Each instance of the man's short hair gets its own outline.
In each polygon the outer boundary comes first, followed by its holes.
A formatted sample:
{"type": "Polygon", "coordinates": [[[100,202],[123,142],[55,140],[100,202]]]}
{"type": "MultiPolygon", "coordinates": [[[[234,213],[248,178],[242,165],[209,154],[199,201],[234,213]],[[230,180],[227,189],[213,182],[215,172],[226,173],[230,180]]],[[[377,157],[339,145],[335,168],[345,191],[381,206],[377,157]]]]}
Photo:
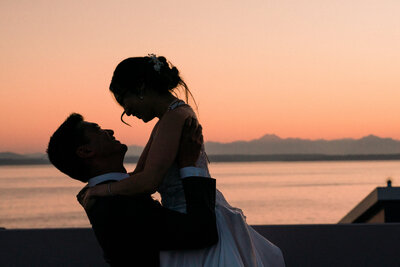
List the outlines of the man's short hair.
{"type": "Polygon", "coordinates": [[[78,147],[89,142],[85,136],[84,127],[81,127],[83,120],[83,116],[77,113],[72,113],[53,134],[50,139],[47,150],[48,157],[51,163],[58,169],[72,178],[86,183],[89,178],[88,175],[88,171],[83,161],[76,153],[78,147]]]}

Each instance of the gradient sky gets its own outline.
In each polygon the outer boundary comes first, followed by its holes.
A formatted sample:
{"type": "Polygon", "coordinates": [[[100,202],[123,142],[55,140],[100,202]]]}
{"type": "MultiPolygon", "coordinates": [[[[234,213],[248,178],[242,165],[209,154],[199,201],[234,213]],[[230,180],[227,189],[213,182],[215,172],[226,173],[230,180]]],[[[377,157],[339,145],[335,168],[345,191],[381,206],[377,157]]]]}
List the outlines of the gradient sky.
{"type": "Polygon", "coordinates": [[[39,1],[1,0],[0,5],[0,125],[0,151],[13,151],[23,153],[44,152],[50,135],[71,112],[80,112],[88,120],[98,122],[101,126],[114,129],[117,138],[128,144],[145,144],[154,122],[145,124],[135,119],[128,119],[133,127],[124,126],[118,119],[122,110],[116,103],[107,89],[115,66],[125,57],[142,56],[152,53],[166,56],[180,71],[199,104],[199,117],[203,127],[206,140],[226,142],[259,138],[268,132],[284,137],[295,137],[315,139],[358,138],[369,134],[400,139],[400,0],[356,0],[330,1],[326,0],[226,1],[205,0],[201,1],[39,1]]]}

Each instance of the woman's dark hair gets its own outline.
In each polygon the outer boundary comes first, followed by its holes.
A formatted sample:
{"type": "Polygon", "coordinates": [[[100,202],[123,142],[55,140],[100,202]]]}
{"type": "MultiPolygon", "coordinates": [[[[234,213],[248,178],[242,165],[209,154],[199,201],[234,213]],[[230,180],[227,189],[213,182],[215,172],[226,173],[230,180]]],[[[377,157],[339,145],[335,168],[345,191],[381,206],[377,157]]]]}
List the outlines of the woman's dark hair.
{"type": "MultiPolygon", "coordinates": [[[[116,68],[113,75],[109,89],[113,94],[120,105],[122,105],[123,98],[128,93],[138,94],[140,88],[144,85],[151,88],[160,94],[172,93],[176,95],[180,88],[183,88],[186,102],[187,104],[190,96],[196,106],[197,106],[192,94],[186,84],[180,76],[178,69],[169,62],[162,56],[149,55],[144,57],[134,57],[128,58],[119,63],[116,68]]],[[[121,120],[124,122],[122,118],[125,113],[124,111],[121,116],[121,120]]]]}
{"type": "Polygon", "coordinates": [[[76,153],[76,149],[80,146],[86,144],[88,141],[84,134],[84,130],[81,126],[83,119],[82,115],[73,112],[55,132],[50,139],[47,150],[48,157],[51,163],[58,169],[72,178],[86,183],[89,178],[87,168],[81,159],[76,153]]]}

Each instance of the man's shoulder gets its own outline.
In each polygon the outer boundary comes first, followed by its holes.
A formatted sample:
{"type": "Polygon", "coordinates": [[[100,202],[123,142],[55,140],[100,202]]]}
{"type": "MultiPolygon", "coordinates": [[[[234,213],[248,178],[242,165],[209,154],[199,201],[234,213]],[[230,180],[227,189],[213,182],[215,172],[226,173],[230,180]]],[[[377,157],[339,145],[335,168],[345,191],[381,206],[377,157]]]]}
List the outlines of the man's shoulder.
{"type": "Polygon", "coordinates": [[[90,207],[85,210],[90,221],[92,225],[97,224],[107,225],[108,224],[113,224],[121,220],[126,220],[126,219],[135,217],[142,216],[148,212],[157,208],[160,206],[159,202],[154,200],[148,195],[143,195],[139,196],[133,197],[118,196],[98,197],[94,199],[90,207]]]}
{"type": "Polygon", "coordinates": [[[155,200],[149,195],[141,195],[132,197],[126,196],[117,196],[95,197],[93,200],[93,204],[88,211],[94,212],[94,211],[98,212],[109,211],[108,209],[115,211],[120,211],[126,208],[139,208],[146,207],[155,205],[159,205],[159,202],[155,200]]]}

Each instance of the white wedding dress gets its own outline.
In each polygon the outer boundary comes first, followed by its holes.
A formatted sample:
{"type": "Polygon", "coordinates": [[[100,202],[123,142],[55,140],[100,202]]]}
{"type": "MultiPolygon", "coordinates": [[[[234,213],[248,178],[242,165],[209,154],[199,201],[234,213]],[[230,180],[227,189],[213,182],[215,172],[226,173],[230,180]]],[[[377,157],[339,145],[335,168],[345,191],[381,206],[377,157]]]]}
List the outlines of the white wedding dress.
{"type": "MultiPolygon", "coordinates": [[[[283,256],[281,250],[258,233],[246,223],[246,218],[240,209],[230,206],[220,191],[216,190],[216,217],[219,239],[218,243],[211,247],[199,250],[162,251],[160,254],[160,265],[167,267],[198,267],[203,266],[210,267],[225,266],[230,267],[243,266],[247,267],[258,266],[265,266],[278,267],[285,266],[283,256]]],[[[175,162],[170,168],[161,185],[158,190],[161,196],[163,206],[179,212],[186,213],[186,203],[178,166],[175,162]]],[[[208,167],[208,160],[203,148],[196,166],[205,169],[210,178],[208,167]]]]}

